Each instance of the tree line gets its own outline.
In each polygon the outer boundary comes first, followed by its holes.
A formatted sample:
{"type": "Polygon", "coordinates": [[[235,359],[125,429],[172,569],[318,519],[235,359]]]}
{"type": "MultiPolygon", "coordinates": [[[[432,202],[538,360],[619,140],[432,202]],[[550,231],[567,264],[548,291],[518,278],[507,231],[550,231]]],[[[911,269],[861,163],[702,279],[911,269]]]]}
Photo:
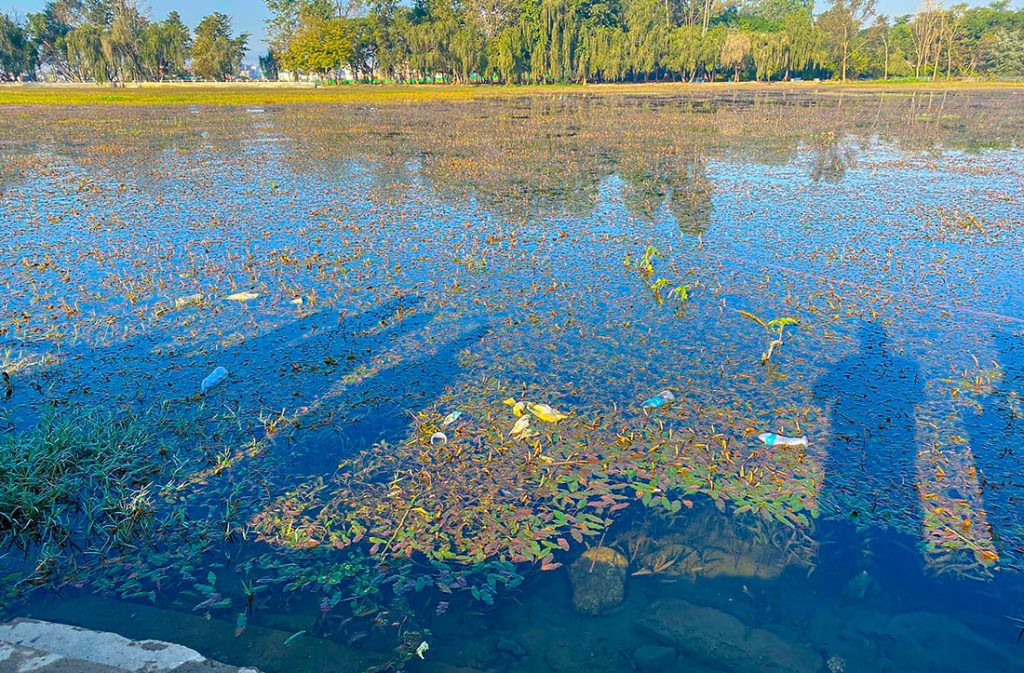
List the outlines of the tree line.
{"type": "MultiPolygon", "coordinates": [[[[945,6],[928,0],[912,15],[890,18],[876,13],[875,0],[832,0],[818,13],[810,0],[407,0],[267,0],[269,51],[258,60],[265,77],[312,75],[325,79],[398,82],[458,82],[534,83],[612,81],[780,80],[793,78],[988,77],[1024,77],[1024,9],[1011,9],[1008,0],[1000,0],[985,7],[945,6]]],[[[21,22],[0,14],[0,78],[9,79],[45,72],[67,80],[104,82],[166,79],[190,73],[205,79],[226,79],[239,69],[249,35],[232,36],[230,18],[218,12],[203,19],[192,34],[173,11],[164,21],[150,21],[132,0],[54,0],[21,22]]]]}
{"type": "Polygon", "coordinates": [[[213,80],[224,80],[239,72],[249,39],[248,34],[232,35],[231,18],[217,11],[202,19],[193,31],[183,23],[179,14],[172,11],[164,20],[151,20],[134,0],[51,0],[40,12],[29,13],[22,22],[0,13],[0,80],[13,80],[44,75],[67,81],[104,83],[115,82],[155,81],[192,76],[213,80]]]}
{"type": "Polygon", "coordinates": [[[891,19],[875,12],[875,0],[832,0],[817,14],[811,0],[414,0],[410,5],[391,0],[369,0],[361,12],[332,0],[266,0],[273,17],[268,22],[272,57],[286,70],[329,77],[343,70],[361,79],[395,81],[489,81],[507,83],[675,80],[774,80],[798,77],[862,78],[983,76],[1011,77],[1024,75],[1024,9],[1014,11],[1005,0],[977,9],[961,4],[946,8],[929,0],[914,14],[891,19]]]}

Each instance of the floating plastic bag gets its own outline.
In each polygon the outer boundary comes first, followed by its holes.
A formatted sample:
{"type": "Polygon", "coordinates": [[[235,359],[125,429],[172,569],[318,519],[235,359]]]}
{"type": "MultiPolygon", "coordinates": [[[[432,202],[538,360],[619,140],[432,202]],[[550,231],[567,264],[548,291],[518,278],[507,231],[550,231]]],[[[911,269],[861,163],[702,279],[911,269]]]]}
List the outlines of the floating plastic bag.
{"type": "Polygon", "coordinates": [[[197,293],[176,298],[174,302],[174,305],[176,309],[184,308],[190,306],[201,304],[204,298],[203,294],[197,293]]]}
{"type": "Polygon", "coordinates": [[[548,404],[527,404],[527,408],[531,414],[543,421],[552,423],[556,423],[568,417],[568,415],[553,409],[548,404]]]}
{"type": "Polygon", "coordinates": [[[525,415],[519,418],[514,425],[510,433],[511,436],[515,437],[519,437],[528,430],[530,422],[530,417],[525,415]]]}

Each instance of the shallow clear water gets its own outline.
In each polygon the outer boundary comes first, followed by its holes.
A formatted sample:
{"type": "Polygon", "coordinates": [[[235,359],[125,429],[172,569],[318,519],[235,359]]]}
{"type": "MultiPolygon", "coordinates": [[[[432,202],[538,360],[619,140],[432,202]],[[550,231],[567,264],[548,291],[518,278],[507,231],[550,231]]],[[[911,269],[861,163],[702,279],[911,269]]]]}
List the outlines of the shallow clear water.
{"type": "Polygon", "coordinates": [[[0,416],[20,438],[55,414],[111,413],[147,428],[145,513],[126,530],[74,525],[73,544],[30,542],[0,558],[14,588],[6,612],[179,641],[226,661],[274,671],[359,671],[408,658],[408,670],[616,671],[653,665],[660,670],[1007,671],[1020,669],[1021,444],[1024,383],[1024,176],[1022,95],[1015,91],[892,94],[779,92],[695,96],[541,96],[451,104],[348,107],[12,109],[4,111],[2,273],[0,354],[13,384],[0,416]],[[616,549],[627,564],[624,602],[597,617],[574,612],[569,576],[594,575],[581,550],[599,546],[616,549]],[[218,365],[231,372],[226,382],[200,397],[200,382],[218,365]],[[761,432],[808,438],[806,446],[765,446],[761,432]],[[656,642],[676,649],[675,663],[643,659],[656,642]],[[676,400],[655,410],[641,404],[664,389],[676,400]],[[431,645],[423,661],[410,654],[422,640],[431,645]]]}

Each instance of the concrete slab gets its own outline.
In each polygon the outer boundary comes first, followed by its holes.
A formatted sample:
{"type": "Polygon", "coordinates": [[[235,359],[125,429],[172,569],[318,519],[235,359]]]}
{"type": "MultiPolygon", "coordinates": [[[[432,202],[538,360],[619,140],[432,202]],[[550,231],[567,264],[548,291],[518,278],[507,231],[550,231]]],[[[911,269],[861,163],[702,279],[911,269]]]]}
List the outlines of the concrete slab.
{"type": "Polygon", "coordinates": [[[260,673],[254,669],[229,666],[206,658],[194,650],[177,644],[153,640],[133,641],[113,633],[96,631],[56,623],[25,619],[0,624],[0,673],[260,673]]]}

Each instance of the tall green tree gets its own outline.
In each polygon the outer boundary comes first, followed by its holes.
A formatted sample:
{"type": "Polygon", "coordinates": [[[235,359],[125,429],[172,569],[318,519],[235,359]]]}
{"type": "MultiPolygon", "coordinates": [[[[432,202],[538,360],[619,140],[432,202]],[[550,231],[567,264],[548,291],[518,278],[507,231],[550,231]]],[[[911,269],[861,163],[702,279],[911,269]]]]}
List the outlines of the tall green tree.
{"type": "Polygon", "coordinates": [[[350,63],[354,48],[354,32],[347,19],[341,18],[325,18],[315,15],[309,15],[302,18],[302,24],[294,34],[289,42],[288,49],[282,54],[281,65],[287,70],[304,73],[315,73],[321,76],[332,74],[350,63]]]}
{"type": "Polygon", "coordinates": [[[625,0],[623,12],[629,47],[629,62],[635,78],[640,77],[647,79],[662,65],[667,56],[668,32],[671,26],[670,19],[664,3],[657,0],[625,0]]]}
{"type": "Polygon", "coordinates": [[[148,21],[132,0],[123,0],[113,6],[109,18],[109,25],[104,32],[101,39],[104,55],[108,62],[112,75],[114,81],[137,81],[143,79],[144,74],[141,52],[143,45],[143,35],[147,28],[148,21]]]}
{"type": "Polygon", "coordinates": [[[45,69],[60,79],[75,80],[77,72],[69,65],[66,36],[72,29],[73,14],[65,1],[48,1],[42,11],[27,14],[26,32],[34,47],[38,66],[45,69]]]}
{"type": "Polygon", "coordinates": [[[71,30],[64,38],[67,51],[68,66],[74,74],[74,79],[81,82],[92,81],[102,84],[113,80],[116,75],[104,47],[104,31],[102,27],[91,23],[86,23],[71,30]]]}
{"type": "Polygon", "coordinates": [[[875,0],[832,0],[829,9],[819,16],[818,23],[824,32],[841,80],[845,82],[848,75],[851,56],[855,55],[865,42],[863,31],[864,25],[875,15],[875,0]]]}
{"type": "Polygon", "coordinates": [[[734,81],[740,81],[740,73],[751,51],[751,43],[749,35],[741,30],[733,30],[728,32],[722,45],[720,53],[720,62],[723,67],[734,70],[734,81]]]}
{"type": "Polygon", "coordinates": [[[279,53],[286,51],[292,37],[302,26],[304,20],[321,19],[325,20],[340,15],[338,3],[333,0],[264,0],[271,17],[266,22],[269,43],[272,48],[279,53]]]}
{"type": "Polygon", "coordinates": [[[172,11],[164,21],[148,23],[143,30],[140,51],[142,66],[147,78],[161,81],[168,77],[178,76],[184,74],[191,45],[191,33],[178,14],[172,11]]]}
{"type": "Polygon", "coordinates": [[[273,81],[277,81],[279,74],[279,63],[277,54],[272,47],[263,55],[259,56],[259,66],[264,78],[273,81]]]}
{"type": "Polygon", "coordinates": [[[232,26],[230,18],[222,13],[216,12],[203,18],[195,29],[192,51],[192,67],[195,74],[204,79],[222,81],[227,79],[239,70],[245,53],[249,36],[246,32],[232,38],[232,26]]]}
{"type": "Polygon", "coordinates": [[[34,69],[36,55],[28,35],[23,26],[16,22],[6,14],[0,13],[0,81],[13,81],[31,73],[34,69]]]}

